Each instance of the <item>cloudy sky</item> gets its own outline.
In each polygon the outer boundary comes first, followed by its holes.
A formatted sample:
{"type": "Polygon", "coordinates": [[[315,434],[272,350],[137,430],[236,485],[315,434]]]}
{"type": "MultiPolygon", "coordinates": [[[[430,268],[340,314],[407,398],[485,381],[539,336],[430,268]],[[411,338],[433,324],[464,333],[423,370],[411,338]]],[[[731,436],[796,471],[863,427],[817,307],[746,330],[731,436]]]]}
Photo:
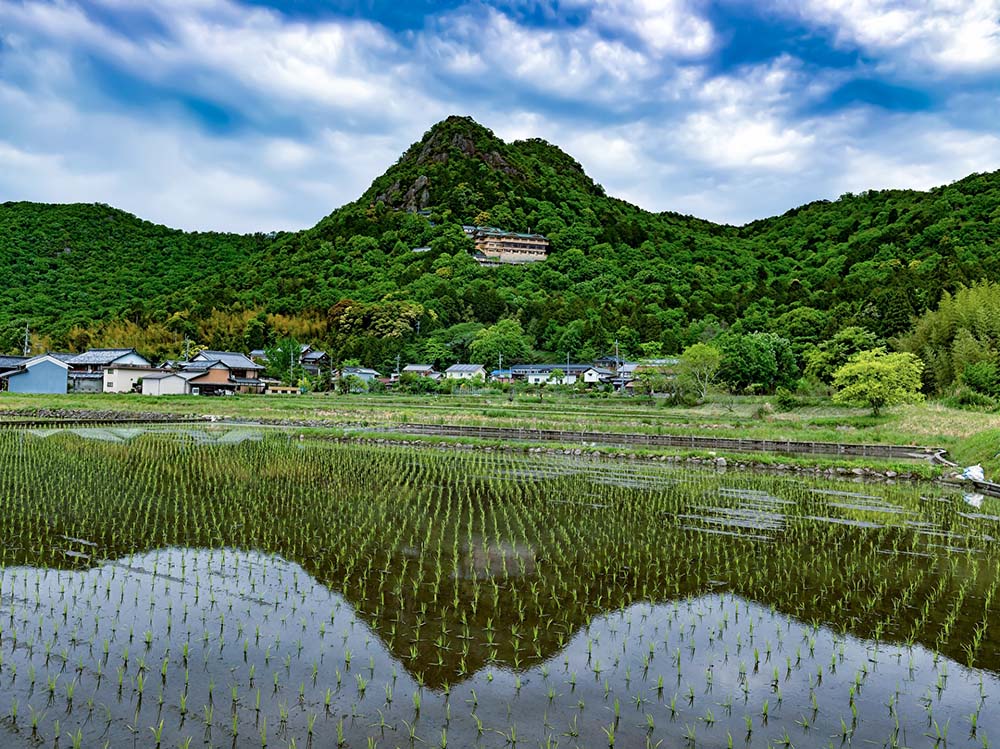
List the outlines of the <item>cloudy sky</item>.
{"type": "Polygon", "coordinates": [[[803,202],[870,188],[931,186],[1000,167],[1000,0],[440,0],[0,0],[0,200],[105,202],[177,228],[251,231],[303,228],[359,194],[432,124],[450,114],[469,114],[505,139],[540,136],[568,150],[610,192],[652,210],[672,210],[736,224],[784,211],[803,202]]]}

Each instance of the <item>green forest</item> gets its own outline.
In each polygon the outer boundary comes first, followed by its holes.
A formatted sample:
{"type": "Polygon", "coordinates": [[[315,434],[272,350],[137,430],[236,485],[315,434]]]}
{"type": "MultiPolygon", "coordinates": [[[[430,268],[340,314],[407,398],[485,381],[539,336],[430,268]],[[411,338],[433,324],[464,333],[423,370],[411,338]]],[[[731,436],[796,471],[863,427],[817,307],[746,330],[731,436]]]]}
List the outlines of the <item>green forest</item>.
{"type": "Polygon", "coordinates": [[[246,235],[183,232],[150,223],[105,205],[0,204],[0,258],[8,279],[0,288],[0,350],[18,352],[27,322],[37,349],[76,350],[95,345],[130,345],[155,358],[179,354],[185,339],[216,349],[260,349],[287,335],[325,347],[336,361],[352,359],[387,371],[397,356],[443,365],[469,359],[476,336],[500,322],[518,325],[527,358],[584,361],[607,353],[617,340],[621,353],[631,357],[677,354],[694,343],[718,340],[733,350],[739,337],[759,332],[780,341],[799,373],[820,372],[839,347],[906,349],[923,358],[925,389],[942,391],[968,376],[985,393],[996,386],[996,355],[1000,324],[960,317],[967,306],[1000,297],[995,287],[976,283],[1000,276],[1000,173],[978,174],[930,191],[873,191],[812,203],[738,228],[673,213],[652,213],[607,195],[571,156],[541,139],[505,143],[470,118],[452,117],[434,126],[357,200],[334,211],[315,226],[300,232],[246,235]],[[462,223],[545,234],[552,244],[546,261],[522,266],[482,267],[475,262],[462,223]],[[950,324],[950,335],[934,331],[950,324]]]}

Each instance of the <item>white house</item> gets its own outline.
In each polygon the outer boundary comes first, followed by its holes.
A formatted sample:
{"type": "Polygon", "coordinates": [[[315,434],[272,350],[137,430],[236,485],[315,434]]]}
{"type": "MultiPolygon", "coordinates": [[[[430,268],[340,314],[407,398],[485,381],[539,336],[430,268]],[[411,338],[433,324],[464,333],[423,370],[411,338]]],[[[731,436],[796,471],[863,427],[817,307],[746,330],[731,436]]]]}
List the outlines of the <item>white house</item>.
{"type": "Polygon", "coordinates": [[[455,379],[464,380],[471,379],[478,377],[485,379],[486,375],[486,370],[484,366],[475,364],[454,364],[445,370],[444,375],[446,379],[455,379]]]}
{"type": "Polygon", "coordinates": [[[149,376],[161,372],[156,368],[134,364],[120,365],[114,364],[104,369],[103,376],[103,391],[110,393],[123,393],[132,392],[136,383],[149,376]]]}
{"type": "Polygon", "coordinates": [[[192,393],[189,381],[204,374],[203,372],[156,372],[142,378],[142,395],[186,395],[192,393]]]}
{"type": "Polygon", "coordinates": [[[581,380],[588,384],[597,384],[614,375],[611,371],[589,365],[577,364],[543,364],[541,365],[518,365],[511,368],[511,376],[515,379],[524,379],[530,384],[544,384],[548,383],[572,385],[581,380]],[[556,380],[552,380],[552,373],[557,370],[562,372],[562,377],[556,380]]]}
{"type": "Polygon", "coordinates": [[[408,364],[401,370],[400,375],[406,374],[410,374],[422,377],[427,377],[436,380],[440,380],[442,374],[434,370],[433,365],[425,364],[408,364]]]}

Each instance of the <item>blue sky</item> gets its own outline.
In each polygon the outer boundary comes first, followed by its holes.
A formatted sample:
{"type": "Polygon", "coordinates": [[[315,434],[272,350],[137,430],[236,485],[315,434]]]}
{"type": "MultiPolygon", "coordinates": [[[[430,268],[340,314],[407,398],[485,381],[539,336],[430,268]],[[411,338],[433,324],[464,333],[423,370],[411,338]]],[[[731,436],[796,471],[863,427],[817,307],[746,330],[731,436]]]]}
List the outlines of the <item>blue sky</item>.
{"type": "Polygon", "coordinates": [[[1000,166],[1000,0],[443,0],[0,0],[0,200],[107,202],[152,220],[183,228],[249,231],[304,228],[359,194],[432,124],[450,114],[470,114],[505,139],[541,136],[567,150],[610,192],[652,210],[672,210],[735,224],[782,212],[804,202],[870,188],[926,188],[1000,166]]]}

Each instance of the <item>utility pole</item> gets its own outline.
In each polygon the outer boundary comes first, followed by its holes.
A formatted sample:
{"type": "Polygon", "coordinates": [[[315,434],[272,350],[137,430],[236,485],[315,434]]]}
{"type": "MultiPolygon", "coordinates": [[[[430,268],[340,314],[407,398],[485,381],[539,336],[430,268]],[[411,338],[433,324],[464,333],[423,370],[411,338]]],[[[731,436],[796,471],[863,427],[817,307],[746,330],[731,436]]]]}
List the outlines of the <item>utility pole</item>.
{"type": "Polygon", "coordinates": [[[29,322],[26,321],[24,337],[23,350],[23,354],[26,358],[29,355],[31,347],[30,346],[30,335],[29,322]]]}
{"type": "Polygon", "coordinates": [[[498,377],[502,377],[502,361],[503,359],[502,352],[498,352],[498,377]]]}
{"type": "Polygon", "coordinates": [[[618,373],[621,367],[619,355],[619,343],[616,338],[614,343],[615,347],[615,355],[616,373],[618,373]]]}
{"type": "Polygon", "coordinates": [[[401,354],[397,352],[396,361],[396,369],[395,373],[398,381],[400,375],[400,370],[401,354]]]}

